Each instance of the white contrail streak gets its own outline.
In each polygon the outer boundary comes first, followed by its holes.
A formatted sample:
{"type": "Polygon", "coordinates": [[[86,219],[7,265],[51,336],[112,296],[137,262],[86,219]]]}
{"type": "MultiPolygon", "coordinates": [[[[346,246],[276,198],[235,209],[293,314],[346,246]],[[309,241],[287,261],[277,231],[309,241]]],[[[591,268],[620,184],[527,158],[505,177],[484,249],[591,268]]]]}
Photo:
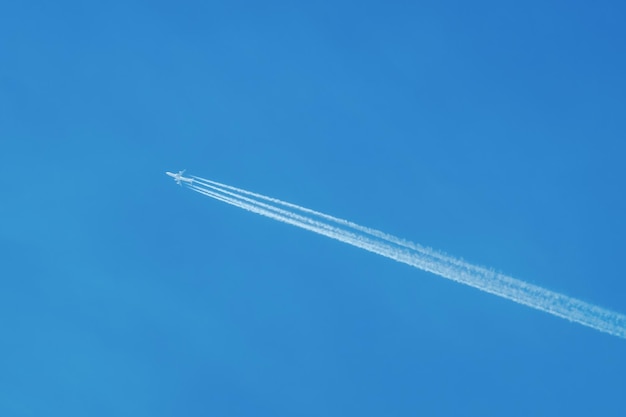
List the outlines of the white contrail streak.
{"type": "Polygon", "coordinates": [[[194,176],[194,185],[189,186],[192,190],[243,209],[329,237],[452,280],[516,302],[621,338],[626,338],[626,316],[596,306],[487,269],[398,238],[391,235],[322,213],[276,199],[194,176]],[[287,210],[286,208],[299,211],[300,213],[287,210]],[[274,206],[268,203],[277,204],[283,208],[274,206]]]}
{"type": "Polygon", "coordinates": [[[273,203],[324,219],[352,229],[378,238],[416,251],[426,255],[440,259],[446,262],[450,263],[482,273],[492,273],[492,271],[479,266],[470,264],[461,260],[433,250],[413,242],[408,241],[375,229],[359,225],[355,223],[317,211],[267,196],[224,184],[206,179],[201,177],[192,176],[195,180],[203,185],[211,188],[224,189],[230,190],[234,192],[246,195],[262,200],[273,203]]]}

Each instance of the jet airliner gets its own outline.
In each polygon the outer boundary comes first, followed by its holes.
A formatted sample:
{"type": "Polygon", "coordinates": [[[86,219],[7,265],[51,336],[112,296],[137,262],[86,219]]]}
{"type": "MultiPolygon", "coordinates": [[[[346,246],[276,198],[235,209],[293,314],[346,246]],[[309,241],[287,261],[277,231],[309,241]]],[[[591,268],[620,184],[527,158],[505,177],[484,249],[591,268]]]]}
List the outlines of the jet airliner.
{"type": "Polygon", "coordinates": [[[182,182],[187,182],[185,183],[193,184],[193,179],[191,178],[184,177],[183,174],[186,170],[182,170],[177,173],[167,172],[166,173],[167,176],[173,177],[176,182],[177,183],[182,186],[182,182]]]}

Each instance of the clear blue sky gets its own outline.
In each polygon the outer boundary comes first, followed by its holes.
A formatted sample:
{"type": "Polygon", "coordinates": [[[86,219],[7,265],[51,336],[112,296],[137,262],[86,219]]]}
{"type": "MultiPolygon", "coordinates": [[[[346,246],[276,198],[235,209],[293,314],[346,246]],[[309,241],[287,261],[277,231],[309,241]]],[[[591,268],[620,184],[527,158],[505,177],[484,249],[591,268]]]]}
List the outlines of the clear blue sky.
{"type": "Polygon", "coordinates": [[[239,210],[176,186],[163,172],[187,168],[187,172],[288,200],[394,234],[625,314],[626,284],[622,266],[626,244],[626,27],[623,1],[407,1],[229,2],[93,1],[5,1],[0,7],[0,329],[0,415],[5,416],[621,416],[626,415],[626,341],[544,314],[314,234],[239,210]]]}

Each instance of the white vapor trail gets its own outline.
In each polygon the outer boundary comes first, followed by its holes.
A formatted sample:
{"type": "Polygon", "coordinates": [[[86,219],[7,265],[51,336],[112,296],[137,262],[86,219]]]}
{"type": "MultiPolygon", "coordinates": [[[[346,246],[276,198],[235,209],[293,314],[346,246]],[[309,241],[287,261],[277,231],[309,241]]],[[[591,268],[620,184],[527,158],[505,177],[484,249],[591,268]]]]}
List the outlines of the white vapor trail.
{"type": "Polygon", "coordinates": [[[196,181],[207,187],[215,187],[246,195],[262,200],[273,203],[324,219],[360,232],[368,234],[375,237],[416,251],[428,256],[440,259],[445,262],[453,264],[476,271],[489,274],[494,272],[485,268],[467,263],[461,260],[433,250],[432,249],[397,237],[375,229],[359,225],[355,223],[320,212],[274,198],[206,179],[201,177],[193,176],[196,181]]]}
{"type": "Polygon", "coordinates": [[[197,192],[240,208],[335,239],[440,276],[516,302],[618,337],[626,338],[626,316],[585,302],[490,270],[396,237],[389,234],[290,203],[202,178],[194,176],[194,183],[187,186],[197,192]]]}

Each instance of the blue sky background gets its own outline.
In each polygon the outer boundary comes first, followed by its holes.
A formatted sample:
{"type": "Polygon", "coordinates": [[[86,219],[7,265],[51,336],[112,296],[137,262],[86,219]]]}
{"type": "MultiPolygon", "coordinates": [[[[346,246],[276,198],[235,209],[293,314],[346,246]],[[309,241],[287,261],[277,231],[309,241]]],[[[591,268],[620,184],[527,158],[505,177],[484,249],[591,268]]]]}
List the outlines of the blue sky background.
{"type": "Polygon", "coordinates": [[[125,0],[104,2],[36,1],[4,2],[0,8],[0,186],[0,416],[471,416],[626,415],[626,341],[529,309],[332,240],[231,207],[176,186],[163,171],[179,170],[281,198],[373,227],[626,314],[626,284],[622,267],[626,236],[626,145],[626,6],[621,1],[453,1],[183,2],[125,0]]]}

